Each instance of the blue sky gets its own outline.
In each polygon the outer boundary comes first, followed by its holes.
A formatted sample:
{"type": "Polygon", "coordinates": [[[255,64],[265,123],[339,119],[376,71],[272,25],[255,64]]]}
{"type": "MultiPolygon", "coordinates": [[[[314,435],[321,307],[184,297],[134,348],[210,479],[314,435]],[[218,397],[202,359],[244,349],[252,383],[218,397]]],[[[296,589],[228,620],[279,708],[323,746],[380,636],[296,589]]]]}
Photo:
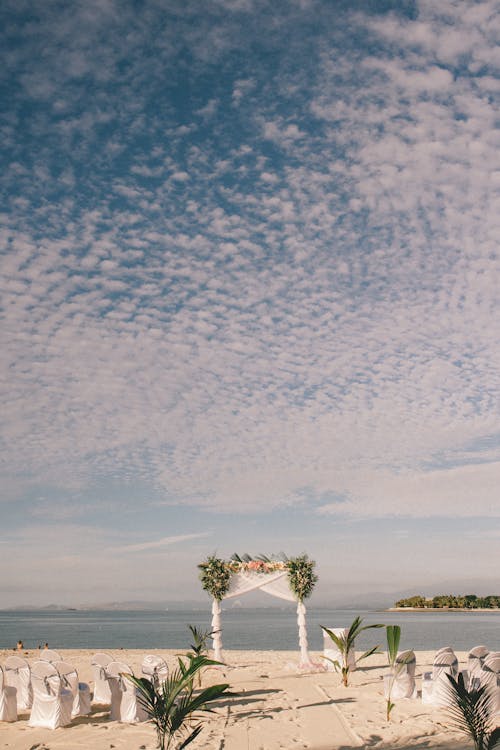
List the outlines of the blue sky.
{"type": "Polygon", "coordinates": [[[43,1],[4,0],[0,14],[1,145],[1,513],[0,547],[5,555],[2,603],[90,602],[132,598],[176,599],[200,597],[196,564],[209,553],[308,553],[318,562],[318,600],[333,601],[345,592],[419,590],[446,583],[488,592],[497,587],[500,528],[499,312],[500,156],[498,128],[500,15],[497,2],[392,2],[296,0],[43,1]]]}

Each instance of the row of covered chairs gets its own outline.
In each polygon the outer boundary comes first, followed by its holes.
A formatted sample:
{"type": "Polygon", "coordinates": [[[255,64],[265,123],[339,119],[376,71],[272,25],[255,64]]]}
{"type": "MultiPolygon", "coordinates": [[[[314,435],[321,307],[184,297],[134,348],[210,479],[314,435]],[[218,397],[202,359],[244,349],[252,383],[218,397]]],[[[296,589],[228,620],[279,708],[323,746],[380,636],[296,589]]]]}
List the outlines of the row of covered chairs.
{"type": "MultiPolygon", "coordinates": [[[[137,692],[132,682],[122,675],[127,674],[133,674],[132,668],[124,662],[116,661],[109,655],[105,653],[99,653],[94,655],[92,662],[94,681],[94,703],[110,704],[110,719],[127,723],[133,723],[146,720],[147,716],[137,696],[137,692]]],[[[141,669],[142,675],[157,685],[168,678],[168,667],[164,659],[157,655],[147,655],[143,659],[141,669]]]]}
{"type": "MultiPolygon", "coordinates": [[[[467,669],[462,672],[464,680],[469,689],[488,688],[493,696],[492,710],[500,713],[500,652],[491,652],[483,645],[472,648],[468,655],[467,662],[467,669]]],[[[458,658],[451,647],[444,647],[437,652],[434,658],[432,672],[423,674],[422,687],[422,699],[424,703],[428,703],[438,706],[445,706],[450,704],[451,698],[449,681],[447,675],[457,679],[459,672],[458,658]]]]}
{"type": "MultiPolygon", "coordinates": [[[[51,728],[68,725],[73,717],[88,715],[91,711],[91,697],[89,685],[79,681],[76,668],[63,660],[58,652],[47,649],[40,653],[41,658],[31,665],[22,657],[14,656],[8,657],[0,673],[0,721],[16,721],[18,712],[31,710],[29,725],[51,728]]],[[[147,719],[137,696],[135,686],[122,675],[134,673],[128,664],[114,660],[109,654],[97,653],[92,660],[94,683],[93,702],[110,706],[110,719],[130,723],[147,719]]],[[[142,664],[142,675],[158,684],[168,677],[168,668],[165,660],[156,655],[146,655],[142,664]]]]}
{"type": "MultiPolygon", "coordinates": [[[[31,665],[10,663],[0,668],[0,681],[2,686],[0,693],[0,719],[4,721],[17,721],[18,710],[30,710],[29,726],[44,727],[52,729],[69,724],[74,716],[90,714],[90,693],[89,686],[79,682],[76,670],[72,665],[62,661],[53,663],[46,661],[36,661],[31,665]]],[[[22,663],[26,660],[19,658],[22,663]]]]}
{"type": "MultiPolygon", "coordinates": [[[[447,705],[450,701],[449,681],[446,675],[450,675],[456,679],[459,673],[458,660],[451,646],[438,649],[434,657],[432,672],[424,673],[422,681],[422,702],[437,705],[447,705]]],[[[498,710],[500,713],[500,652],[490,652],[486,646],[475,646],[469,653],[467,660],[467,668],[463,673],[467,685],[472,689],[486,686],[497,695],[498,710]]],[[[416,660],[414,651],[409,650],[398,653],[395,672],[384,677],[384,693],[395,698],[417,698],[417,692],[415,680],[416,660]]],[[[328,635],[324,632],[324,654],[330,664],[334,661],[341,661],[341,654],[332,644],[328,635]]],[[[355,669],[356,664],[354,649],[348,654],[348,662],[351,670],[355,669]]],[[[348,629],[332,629],[336,635],[344,636],[348,629]]]]}

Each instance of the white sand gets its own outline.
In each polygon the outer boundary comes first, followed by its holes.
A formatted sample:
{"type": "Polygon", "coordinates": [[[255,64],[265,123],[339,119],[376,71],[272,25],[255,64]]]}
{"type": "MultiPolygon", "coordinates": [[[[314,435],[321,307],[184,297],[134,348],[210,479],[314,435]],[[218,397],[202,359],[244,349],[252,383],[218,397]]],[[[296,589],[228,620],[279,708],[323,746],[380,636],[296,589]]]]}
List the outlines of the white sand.
{"type": "MultiPolygon", "coordinates": [[[[381,677],[387,670],[385,656],[375,655],[365,660],[351,677],[351,685],[345,689],[340,683],[339,675],[334,673],[299,674],[295,669],[298,659],[297,652],[225,651],[227,667],[207,670],[203,685],[227,681],[237,696],[220,701],[214,714],[208,714],[201,735],[189,747],[195,750],[330,750],[361,747],[465,750],[471,743],[452,729],[445,710],[423,705],[420,699],[397,701],[389,724],[386,720],[381,677]]],[[[28,727],[28,713],[22,713],[15,724],[0,723],[0,747],[12,750],[141,750],[153,750],[156,746],[154,728],[148,724],[128,725],[109,721],[109,712],[103,706],[94,706],[91,716],[75,719],[70,726],[53,731],[28,727]]],[[[140,664],[145,653],[159,653],[171,665],[175,665],[177,652],[161,650],[118,650],[110,653],[140,674],[140,664]]],[[[77,666],[80,680],[92,684],[91,657],[95,650],[62,650],[63,658],[77,666]]],[[[434,652],[418,652],[417,657],[417,689],[423,671],[430,671],[434,652]]],[[[37,658],[38,651],[27,651],[26,658],[31,662],[37,658]]],[[[465,668],[466,653],[457,653],[461,668],[465,668]]],[[[1,664],[13,651],[0,651],[1,664]]],[[[318,654],[311,654],[316,662],[322,661],[318,654]]]]}

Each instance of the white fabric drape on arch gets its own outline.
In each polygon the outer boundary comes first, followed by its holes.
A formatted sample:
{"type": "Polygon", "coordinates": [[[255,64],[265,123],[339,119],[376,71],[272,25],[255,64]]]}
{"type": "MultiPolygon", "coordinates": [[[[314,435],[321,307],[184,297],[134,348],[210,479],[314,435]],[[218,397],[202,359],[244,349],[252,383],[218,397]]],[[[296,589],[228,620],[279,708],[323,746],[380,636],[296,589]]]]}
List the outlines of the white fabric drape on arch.
{"type": "MultiPolygon", "coordinates": [[[[307,667],[312,666],[308,651],[308,645],[305,615],[306,611],[305,605],[297,600],[290,589],[286,571],[277,571],[273,573],[262,573],[251,571],[242,571],[231,575],[230,587],[223,600],[241,596],[252,591],[261,590],[268,594],[284,600],[297,603],[297,620],[299,632],[300,657],[300,667],[307,667]]],[[[211,628],[213,635],[214,660],[223,662],[222,647],[221,618],[221,607],[219,601],[214,600],[212,606],[212,617],[211,628]]]]}

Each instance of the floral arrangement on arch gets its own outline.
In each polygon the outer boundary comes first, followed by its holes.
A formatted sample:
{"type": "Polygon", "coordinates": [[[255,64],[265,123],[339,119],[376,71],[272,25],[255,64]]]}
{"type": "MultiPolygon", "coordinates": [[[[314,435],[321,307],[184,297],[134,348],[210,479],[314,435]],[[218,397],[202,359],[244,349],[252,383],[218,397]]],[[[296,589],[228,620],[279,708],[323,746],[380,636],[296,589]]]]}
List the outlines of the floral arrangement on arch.
{"type": "Polygon", "coordinates": [[[279,559],[266,558],[261,556],[255,558],[245,555],[241,558],[235,553],[228,562],[227,566],[232,573],[238,573],[247,571],[267,574],[286,570],[286,562],[279,559]]]}
{"type": "Polygon", "coordinates": [[[287,572],[290,588],[297,600],[301,602],[310,596],[319,577],[314,572],[315,562],[309,559],[306,554],[293,558],[288,558],[282,554],[278,557],[267,557],[262,555],[254,557],[246,554],[241,557],[235,553],[228,562],[213,555],[199,565],[202,588],[211,596],[220,602],[229,591],[231,575],[247,571],[266,574],[282,571],[287,572]]]}

